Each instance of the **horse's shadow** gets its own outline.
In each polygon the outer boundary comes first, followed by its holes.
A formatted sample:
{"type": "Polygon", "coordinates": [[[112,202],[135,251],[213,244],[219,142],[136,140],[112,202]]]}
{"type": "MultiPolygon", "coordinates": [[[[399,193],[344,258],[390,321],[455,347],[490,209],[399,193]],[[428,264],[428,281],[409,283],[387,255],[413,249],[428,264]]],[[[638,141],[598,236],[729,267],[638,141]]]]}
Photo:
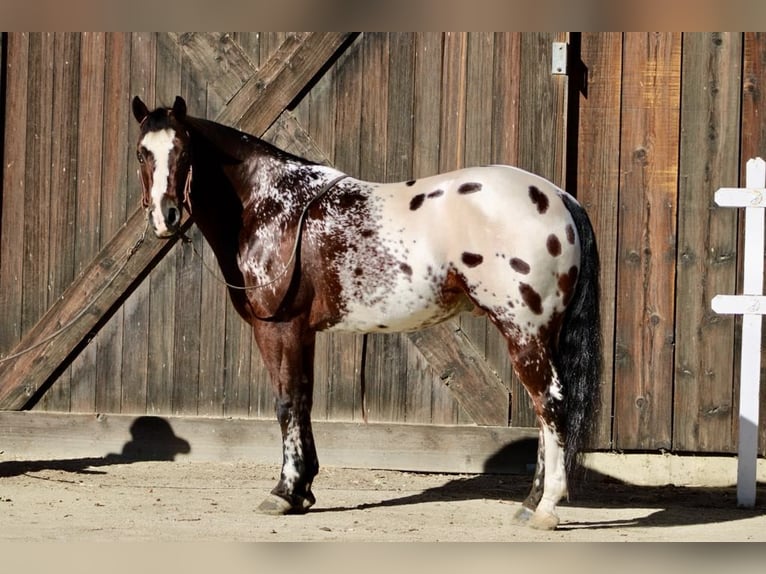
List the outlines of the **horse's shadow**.
{"type": "MultiPolygon", "coordinates": [[[[737,508],[736,486],[718,487],[648,486],[633,485],[589,469],[582,473],[572,493],[571,501],[562,501],[561,507],[657,509],[648,515],[641,509],[634,518],[587,522],[562,522],[558,530],[627,528],[632,527],[662,527],[721,523],[745,519],[766,514],[766,482],[757,485],[757,503],[754,509],[737,508]]],[[[485,463],[485,474],[464,478],[456,478],[441,486],[430,488],[418,493],[373,503],[336,507],[314,508],[312,512],[332,512],[393,507],[438,502],[484,499],[521,503],[531,487],[532,474],[491,474],[499,468],[507,468],[509,460],[519,460],[517,456],[536,452],[537,439],[528,439],[526,446],[515,443],[499,451],[485,463]]],[[[534,461],[533,453],[530,460],[534,461]]]]}
{"type": "Polygon", "coordinates": [[[101,457],[90,457],[70,459],[21,461],[12,461],[0,462],[0,477],[10,477],[43,470],[57,470],[79,474],[105,474],[105,472],[94,468],[117,464],[123,464],[144,461],[173,461],[177,455],[189,453],[191,449],[189,442],[175,435],[171,426],[164,418],[152,416],[137,417],[130,427],[131,439],[123,447],[121,453],[110,453],[101,457]]]}

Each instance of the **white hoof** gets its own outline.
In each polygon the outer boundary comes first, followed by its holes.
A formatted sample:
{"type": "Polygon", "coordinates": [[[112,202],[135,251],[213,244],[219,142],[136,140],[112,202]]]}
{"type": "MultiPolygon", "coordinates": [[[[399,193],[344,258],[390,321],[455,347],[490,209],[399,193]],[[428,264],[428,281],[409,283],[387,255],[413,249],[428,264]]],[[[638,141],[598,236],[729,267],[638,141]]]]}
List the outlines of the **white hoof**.
{"type": "Polygon", "coordinates": [[[550,531],[556,529],[560,521],[559,517],[553,513],[542,512],[538,509],[532,516],[528,523],[528,526],[533,529],[550,531]]]}

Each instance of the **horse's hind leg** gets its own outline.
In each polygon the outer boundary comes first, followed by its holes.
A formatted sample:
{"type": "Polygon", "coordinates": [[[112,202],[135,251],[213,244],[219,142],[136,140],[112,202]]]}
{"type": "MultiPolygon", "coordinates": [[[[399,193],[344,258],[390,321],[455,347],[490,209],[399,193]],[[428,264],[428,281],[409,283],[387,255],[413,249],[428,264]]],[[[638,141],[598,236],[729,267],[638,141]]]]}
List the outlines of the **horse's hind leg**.
{"type": "Polygon", "coordinates": [[[542,498],[545,472],[545,460],[544,455],[545,449],[545,445],[542,428],[539,432],[536,466],[530,492],[523,502],[521,508],[514,514],[514,521],[518,524],[526,525],[532,517],[542,498]]]}
{"type": "Polygon", "coordinates": [[[532,400],[540,426],[540,443],[538,449],[538,464],[530,493],[516,517],[517,521],[527,522],[531,528],[550,530],[556,528],[559,522],[556,512],[557,503],[567,494],[564,443],[564,428],[565,422],[562,390],[557,372],[551,358],[551,354],[547,346],[538,340],[534,340],[520,348],[513,344],[509,346],[514,369],[532,400]]]}
{"type": "Polygon", "coordinates": [[[302,328],[299,319],[291,323],[258,323],[254,330],[257,342],[266,366],[269,372],[276,397],[276,414],[281,430],[283,445],[283,463],[279,482],[259,507],[258,511],[269,514],[305,513],[316,501],[311,489],[312,481],[318,472],[319,466],[311,425],[311,415],[313,387],[314,333],[302,328]]]}

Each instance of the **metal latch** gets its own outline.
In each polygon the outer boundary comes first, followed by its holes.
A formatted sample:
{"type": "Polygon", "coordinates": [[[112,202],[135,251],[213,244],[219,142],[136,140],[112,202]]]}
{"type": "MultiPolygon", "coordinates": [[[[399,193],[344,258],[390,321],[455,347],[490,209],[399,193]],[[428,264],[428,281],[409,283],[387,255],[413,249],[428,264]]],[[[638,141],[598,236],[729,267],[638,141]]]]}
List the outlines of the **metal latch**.
{"type": "Polygon", "coordinates": [[[551,73],[554,75],[566,75],[567,73],[568,57],[567,42],[552,42],[552,62],[551,73]]]}

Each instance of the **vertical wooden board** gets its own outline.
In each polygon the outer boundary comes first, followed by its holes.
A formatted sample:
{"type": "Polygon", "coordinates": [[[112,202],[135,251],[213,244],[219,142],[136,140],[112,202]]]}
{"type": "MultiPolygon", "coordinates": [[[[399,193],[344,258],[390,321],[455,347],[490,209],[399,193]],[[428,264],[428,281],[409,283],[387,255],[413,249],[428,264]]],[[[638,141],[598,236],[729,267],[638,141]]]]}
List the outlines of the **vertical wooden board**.
{"type": "Polygon", "coordinates": [[[226,308],[225,329],[226,345],[224,351],[224,416],[249,416],[250,412],[251,376],[251,359],[254,364],[260,358],[252,342],[252,331],[248,324],[237,314],[232,305],[228,304],[226,308]]]}
{"type": "MultiPolygon", "coordinates": [[[[336,64],[334,74],[336,100],[334,122],[334,158],[336,167],[353,175],[360,173],[360,142],[362,107],[363,48],[364,36],[360,36],[347,50],[336,64]]],[[[326,363],[318,372],[328,379],[327,394],[328,392],[327,415],[330,420],[353,420],[360,417],[359,398],[363,341],[361,336],[344,333],[333,333],[325,337],[323,353],[319,358],[326,363]]]]}
{"type": "Polygon", "coordinates": [[[47,308],[48,245],[48,240],[52,125],[51,111],[53,106],[53,35],[49,33],[32,33],[29,40],[29,53],[27,125],[24,209],[24,264],[22,272],[24,285],[24,294],[22,302],[22,331],[26,331],[35,324],[47,308]]]}
{"type": "MultiPolygon", "coordinates": [[[[124,333],[123,344],[121,413],[146,413],[147,401],[147,383],[149,344],[148,330],[150,323],[150,280],[144,280],[124,303],[124,333]]],[[[156,33],[132,33],[130,41],[130,99],[137,94],[146,102],[154,102],[154,95],[156,59],[156,33]]],[[[137,165],[135,159],[135,148],[140,128],[130,112],[128,118],[128,143],[126,150],[128,159],[126,167],[127,186],[125,191],[126,213],[130,213],[140,205],[141,188],[137,175],[137,165]]]]}
{"type": "Polygon", "coordinates": [[[566,120],[565,114],[566,106],[567,78],[563,75],[553,76],[550,72],[552,43],[566,41],[566,33],[524,33],[521,40],[521,64],[520,93],[524,96],[520,99],[519,120],[519,166],[544,177],[561,186],[564,179],[566,120]]]}
{"type": "MultiPolygon", "coordinates": [[[[150,275],[150,310],[148,332],[148,368],[147,413],[172,413],[172,408],[175,362],[175,337],[177,278],[177,260],[181,247],[177,244],[155,268],[150,275]]],[[[177,44],[165,34],[157,34],[154,93],[155,99],[154,106],[165,105],[173,102],[174,98],[181,92],[181,51],[177,44]]],[[[153,107],[152,103],[146,102],[149,107],[153,107]]]]}
{"type": "MultiPolygon", "coordinates": [[[[306,124],[307,130],[314,141],[334,165],[335,151],[335,106],[337,101],[335,75],[338,64],[338,62],[319,79],[307,96],[296,108],[296,112],[307,119],[306,124]]],[[[330,404],[334,403],[331,394],[331,380],[334,370],[330,361],[333,354],[335,334],[319,333],[316,340],[315,357],[315,374],[313,416],[315,420],[326,420],[329,414],[330,404]]]]}
{"type": "MultiPolygon", "coordinates": [[[[102,168],[102,179],[104,187],[101,203],[101,248],[113,236],[124,223],[127,215],[125,198],[127,185],[126,174],[128,159],[126,152],[126,145],[128,134],[129,105],[130,55],[130,35],[126,33],[108,33],[106,37],[105,79],[103,121],[104,133],[102,168]]],[[[97,349],[96,410],[100,412],[120,412],[122,395],[122,352],[124,337],[124,308],[120,307],[99,333],[96,339],[97,349]]]]}
{"type": "Polygon", "coordinates": [[[600,264],[602,361],[603,365],[599,414],[590,447],[604,449],[612,447],[612,400],[614,389],[613,377],[616,275],[616,248],[620,159],[620,117],[622,74],[622,33],[583,33],[581,41],[581,59],[587,70],[586,94],[580,93],[577,170],[577,197],[589,215],[596,235],[600,264]]]}
{"type": "Polygon", "coordinates": [[[735,209],[716,207],[713,196],[718,187],[736,187],[739,170],[739,152],[731,143],[739,139],[742,44],[741,34],[703,33],[686,33],[683,40],[678,237],[674,407],[673,450],[699,452],[726,452],[736,441],[732,435],[733,401],[733,345],[724,343],[733,341],[734,319],[730,316],[719,316],[711,310],[710,302],[716,294],[735,293],[736,279],[737,213],[735,209]]]}
{"type": "MultiPolygon", "coordinates": [[[[740,181],[739,185],[744,186],[746,181],[745,174],[747,160],[756,157],[766,157],[766,124],[763,120],[766,111],[763,103],[766,99],[766,32],[749,32],[744,34],[742,125],[740,181]]],[[[762,383],[760,395],[759,455],[766,455],[766,392],[762,383]]],[[[738,412],[739,397],[740,345],[738,340],[735,349],[735,412],[738,412]]],[[[740,270],[738,285],[741,285],[743,265],[741,261],[744,249],[744,215],[739,222],[738,266],[740,270]]],[[[741,321],[738,321],[735,335],[736,340],[741,338],[741,321]]],[[[735,417],[734,434],[738,433],[738,418],[735,417]]],[[[762,381],[766,380],[763,369],[766,362],[762,362],[762,381]]],[[[762,335],[766,340],[766,328],[762,335]]],[[[762,349],[766,343],[762,341],[762,349]]],[[[740,286],[737,293],[741,292],[740,286]]]]}
{"type": "MultiPolygon", "coordinates": [[[[92,260],[98,252],[101,240],[100,206],[102,182],[101,160],[103,145],[103,123],[105,56],[105,33],[82,33],[81,44],[79,94],[77,182],[78,186],[77,195],[76,224],[77,234],[74,253],[75,274],[81,272],[92,260]]],[[[71,410],[79,412],[89,412],[95,409],[97,346],[91,341],[72,363],[71,410]]]]}
{"type": "MultiPolygon", "coordinates": [[[[223,414],[224,398],[224,370],[226,307],[230,304],[225,285],[220,281],[222,277],[215,255],[207,242],[203,241],[201,253],[203,258],[203,267],[201,279],[201,288],[199,352],[199,391],[197,403],[198,414],[211,416],[223,414]],[[217,270],[215,274],[205,269],[217,270]]],[[[206,117],[216,117],[220,110],[207,102],[206,117]]]]}
{"type": "Polygon", "coordinates": [[[442,81],[440,146],[439,169],[443,172],[464,167],[465,133],[466,91],[466,73],[467,33],[455,33],[447,32],[444,37],[442,81]]]}
{"type": "MultiPolygon", "coordinates": [[[[485,32],[468,33],[466,56],[466,79],[465,142],[464,164],[468,166],[485,165],[491,163],[492,119],[494,34],[485,32]]],[[[481,354],[486,354],[488,331],[487,319],[463,312],[460,317],[461,327],[481,354]]]]}
{"type": "MultiPolygon", "coordinates": [[[[201,270],[200,260],[194,253],[192,246],[184,244],[181,249],[176,249],[176,285],[174,335],[174,358],[172,404],[172,413],[177,414],[196,414],[198,397],[200,392],[200,340],[201,270]]],[[[198,228],[193,227],[188,234],[196,250],[201,253],[204,240],[198,228]]]]}
{"type": "MultiPolygon", "coordinates": [[[[441,119],[442,59],[443,35],[435,32],[424,32],[415,34],[412,176],[416,178],[433,175],[439,172],[439,160],[441,119]]],[[[457,424],[457,403],[449,390],[415,345],[407,345],[406,421],[411,422],[457,424]]]]}
{"type": "Polygon", "coordinates": [[[655,33],[630,33],[625,35],[623,65],[622,131],[621,137],[620,224],[618,243],[615,384],[615,447],[622,449],[667,449],[671,448],[676,230],[681,48],[681,34],[655,33]]]}
{"type": "MultiPolygon", "coordinates": [[[[182,244],[181,248],[175,250],[176,260],[176,273],[174,355],[172,410],[173,414],[196,414],[198,398],[200,393],[200,366],[201,294],[202,268],[200,259],[194,252],[201,253],[203,249],[204,238],[197,227],[193,226],[187,234],[192,244],[182,244]]],[[[193,116],[204,116],[206,112],[208,85],[206,79],[201,77],[198,82],[188,52],[180,50],[180,85],[179,92],[186,100],[189,114],[193,116]]]]}
{"type": "Polygon", "coordinates": [[[521,60],[521,33],[500,32],[495,34],[494,47],[493,82],[492,162],[513,165],[518,164],[520,90],[521,60]]]}
{"type": "MultiPolygon", "coordinates": [[[[49,252],[48,285],[50,302],[57,300],[74,278],[74,244],[76,240],[77,164],[80,35],[76,33],[55,33],[54,48],[52,129],[51,146],[51,198],[49,216],[49,252]]],[[[67,368],[60,374],[55,383],[44,395],[36,407],[41,410],[69,411],[70,399],[71,369],[67,368]]]]}
{"type": "MultiPolygon", "coordinates": [[[[566,33],[523,33],[520,43],[520,88],[519,123],[518,166],[544,177],[559,185],[563,183],[564,165],[564,143],[566,131],[566,77],[550,75],[550,60],[553,41],[566,41],[566,33]]],[[[514,377],[511,384],[511,427],[533,427],[537,424],[532,405],[522,384],[514,377]]]]}
{"type": "Polygon", "coordinates": [[[234,40],[247,55],[256,67],[260,67],[261,60],[260,55],[261,33],[257,32],[233,32],[232,36],[234,40]]]}
{"type": "MultiPolygon", "coordinates": [[[[520,55],[521,33],[501,32],[494,35],[491,141],[491,157],[489,163],[513,165],[518,164],[519,128],[520,55]]],[[[520,387],[520,383],[515,377],[510,360],[507,342],[493,326],[489,325],[485,351],[487,359],[509,390],[520,387]]],[[[511,405],[509,403],[509,418],[511,405]]]]}
{"type": "MultiPolygon", "coordinates": [[[[398,36],[380,32],[364,34],[360,46],[362,62],[359,72],[362,81],[361,96],[359,151],[360,158],[358,171],[353,172],[360,178],[375,181],[390,181],[387,171],[389,149],[390,97],[396,100],[408,98],[406,94],[397,93],[393,83],[396,77],[390,76],[397,71],[392,69],[397,63],[398,36]]],[[[336,335],[341,338],[355,337],[359,350],[365,353],[359,364],[365,370],[357,376],[364,378],[365,390],[365,404],[371,421],[390,420],[391,387],[396,388],[400,374],[402,361],[396,362],[394,349],[399,342],[396,335],[345,335],[336,335]],[[384,365],[381,372],[382,363],[387,357],[391,362],[384,365]]],[[[348,378],[342,383],[356,394],[360,394],[358,378],[348,378]]],[[[355,409],[352,415],[358,417],[361,409],[355,409]]],[[[334,358],[328,357],[331,365],[334,358]]],[[[406,154],[410,150],[401,150],[406,154]]]]}
{"type": "MultiPolygon", "coordinates": [[[[439,171],[444,172],[464,167],[465,137],[467,33],[446,32],[443,37],[439,147],[439,171]]],[[[454,410],[446,394],[450,392],[442,383],[442,388],[433,388],[433,420],[453,415],[454,410]]],[[[459,325],[459,318],[449,320],[457,325],[459,325]]]]}
{"type": "Polygon", "coordinates": [[[26,160],[27,108],[28,97],[27,88],[29,50],[29,35],[25,33],[9,33],[6,66],[6,79],[4,144],[2,202],[2,235],[0,241],[0,310],[3,319],[0,323],[0,350],[5,354],[21,337],[23,278],[23,248],[19,249],[24,227],[25,167],[26,160]]]}
{"type": "Polygon", "coordinates": [[[174,341],[175,303],[173,295],[176,288],[175,259],[171,253],[158,263],[150,275],[150,295],[148,329],[148,338],[146,408],[147,414],[161,414],[171,412],[174,365],[174,341]]]}
{"type": "MultiPolygon", "coordinates": [[[[376,138],[365,142],[373,156],[385,157],[385,173],[375,169],[364,173],[364,178],[388,181],[400,181],[412,178],[414,73],[414,35],[409,33],[393,33],[388,36],[388,58],[386,83],[379,88],[388,92],[383,111],[385,118],[369,118],[365,115],[364,121],[385,123],[385,131],[379,131],[376,138]]],[[[365,378],[370,421],[404,421],[406,417],[406,395],[409,377],[407,356],[408,340],[404,334],[369,334],[367,342],[365,365],[365,378]]]]}

